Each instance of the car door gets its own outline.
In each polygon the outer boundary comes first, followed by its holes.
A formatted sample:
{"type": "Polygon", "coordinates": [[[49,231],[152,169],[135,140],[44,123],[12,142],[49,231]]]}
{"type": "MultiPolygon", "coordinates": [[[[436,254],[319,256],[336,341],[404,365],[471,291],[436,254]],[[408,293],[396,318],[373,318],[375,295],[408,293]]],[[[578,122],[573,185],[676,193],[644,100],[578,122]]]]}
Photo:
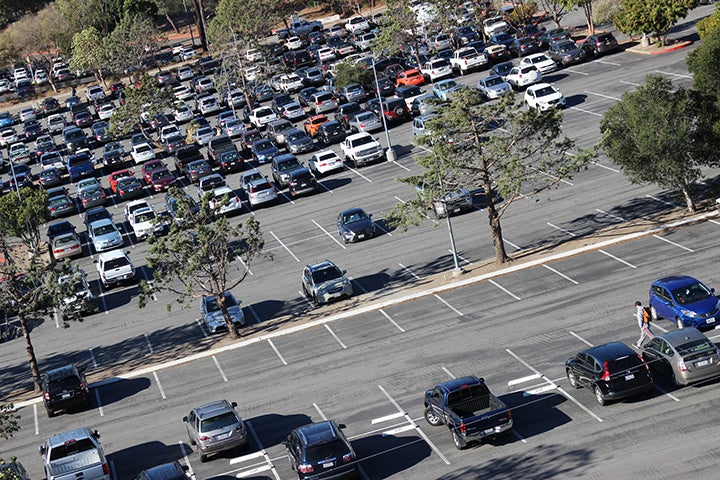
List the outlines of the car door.
{"type": "Polygon", "coordinates": [[[297,466],[300,462],[300,449],[299,442],[295,434],[296,433],[291,433],[286,440],[285,445],[287,452],[290,465],[293,470],[297,472],[297,466]]]}
{"type": "Polygon", "coordinates": [[[305,268],[303,272],[302,283],[303,281],[303,286],[305,293],[309,295],[310,296],[312,296],[313,290],[312,277],[310,272],[308,268],[305,268]]]}
{"type": "Polygon", "coordinates": [[[673,320],[676,316],[674,303],[668,291],[664,287],[658,286],[653,286],[652,288],[657,300],[654,306],[655,306],[658,316],[662,318],[673,320]]]}
{"type": "Polygon", "coordinates": [[[187,417],[186,426],[190,439],[194,442],[198,437],[198,424],[197,426],[198,421],[197,417],[194,411],[191,411],[187,417]]]}
{"type": "Polygon", "coordinates": [[[573,371],[580,385],[585,386],[592,385],[594,378],[594,360],[586,354],[581,352],[575,358],[575,360],[572,365],[573,371]]]}
{"type": "Polygon", "coordinates": [[[435,387],[432,392],[428,399],[429,403],[429,407],[432,411],[435,416],[443,419],[443,423],[447,424],[447,420],[445,412],[442,407],[443,399],[443,393],[440,389],[435,387]]]}

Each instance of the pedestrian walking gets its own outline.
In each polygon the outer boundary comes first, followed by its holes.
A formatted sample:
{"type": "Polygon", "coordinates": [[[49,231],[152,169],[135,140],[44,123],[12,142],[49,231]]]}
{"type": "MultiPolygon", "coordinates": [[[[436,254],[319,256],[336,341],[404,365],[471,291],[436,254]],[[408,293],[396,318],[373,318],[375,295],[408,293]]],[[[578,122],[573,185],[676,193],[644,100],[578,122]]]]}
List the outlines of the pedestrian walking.
{"type": "Polygon", "coordinates": [[[71,89],[71,96],[76,96],[76,87],[74,84],[71,89]]]}
{"type": "Polygon", "coordinates": [[[650,324],[651,318],[650,309],[642,306],[642,304],[639,300],[635,302],[636,312],[636,316],[638,324],[640,331],[640,336],[638,340],[634,345],[638,348],[641,348],[643,342],[646,338],[650,339],[654,336],[650,328],[650,324]]]}

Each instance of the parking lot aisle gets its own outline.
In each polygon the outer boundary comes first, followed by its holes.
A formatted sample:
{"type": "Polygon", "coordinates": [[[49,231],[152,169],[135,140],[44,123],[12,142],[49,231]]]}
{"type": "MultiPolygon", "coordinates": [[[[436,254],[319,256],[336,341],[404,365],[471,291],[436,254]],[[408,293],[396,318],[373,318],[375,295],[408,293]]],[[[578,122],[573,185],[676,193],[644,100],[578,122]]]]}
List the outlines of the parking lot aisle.
{"type": "MultiPolygon", "coordinates": [[[[229,463],[232,466],[243,465],[239,467],[233,467],[234,469],[229,473],[234,473],[236,478],[243,478],[253,476],[259,473],[270,470],[275,468],[272,461],[264,450],[261,450],[231,459],[229,463]],[[260,458],[264,459],[261,461],[254,461],[260,458]],[[251,461],[253,463],[246,464],[251,461]]],[[[250,425],[249,420],[246,424],[250,425]]]]}
{"type": "MultiPolygon", "coordinates": [[[[342,348],[345,344],[335,332],[337,322],[333,322],[332,329],[319,327],[311,328],[294,334],[274,338],[271,345],[275,350],[278,356],[284,364],[296,363],[330,353],[337,352],[348,347],[342,348]],[[311,344],[312,348],[308,348],[311,344]]],[[[347,321],[356,322],[355,318],[347,321]]]]}
{"type": "Polygon", "coordinates": [[[599,422],[603,422],[603,419],[586,407],[561,387],[555,382],[547,377],[528,363],[522,359],[509,349],[504,349],[507,353],[524,366],[530,370],[533,374],[538,376],[537,378],[544,380],[547,385],[564,396],[593,418],[599,422]]]}
{"type": "MultiPolygon", "coordinates": [[[[453,306],[444,299],[437,294],[433,294],[433,297],[437,299],[456,314],[459,316],[465,315],[459,310],[453,306]]],[[[410,268],[406,266],[401,263],[397,263],[401,268],[409,273],[413,278],[417,280],[421,280],[421,277],[414,273],[410,268]]]]}
{"type": "Polygon", "coordinates": [[[300,261],[298,257],[281,241],[273,231],[269,231],[269,232],[273,237],[287,253],[289,253],[292,258],[297,262],[299,263],[300,261]]]}
{"type": "Polygon", "coordinates": [[[310,220],[325,234],[339,246],[343,249],[347,249],[347,247],[337,239],[335,235],[332,234],[322,226],[314,219],[310,220]]]}
{"type": "Polygon", "coordinates": [[[399,325],[393,323],[392,319],[376,312],[369,312],[364,314],[356,316],[350,319],[333,322],[326,326],[338,336],[338,343],[342,342],[341,346],[345,344],[345,348],[351,349],[357,346],[364,345],[394,337],[405,330],[399,330],[399,325]]]}

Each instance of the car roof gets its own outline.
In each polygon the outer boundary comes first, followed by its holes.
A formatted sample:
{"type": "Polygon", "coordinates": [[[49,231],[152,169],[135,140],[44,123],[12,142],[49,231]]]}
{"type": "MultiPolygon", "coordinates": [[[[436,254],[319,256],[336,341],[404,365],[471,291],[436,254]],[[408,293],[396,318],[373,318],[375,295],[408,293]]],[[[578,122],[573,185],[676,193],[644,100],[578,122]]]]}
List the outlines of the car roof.
{"type": "Polygon", "coordinates": [[[65,432],[53,435],[48,439],[48,443],[52,449],[53,448],[78,439],[89,438],[93,437],[93,433],[86,427],[82,427],[65,432]]]}
{"type": "Polygon", "coordinates": [[[326,260],[319,263],[313,264],[308,264],[306,267],[312,271],[318,270],[329,267],[337,267],[334,263],[328,260],[326,260]]]}
{"type": "Polygon", "coordinates": [[[153,467],[141,472],[144,477],[151,480],[179,480],[188,478],[182,467],[175,461],[153,467]]]}
{"type": "Polygon", "coordinates": [[[50,370],[45,373],[46,378],[51,381],[60,378],[64,378],[75,373],[75,367],[72,363],[64,366],[50,370]]]}
{"type": "Polygon", "coordinates": [[[119,258],[129,258],[125,252],[121,249],[115,249],[117,250],[113,250],[99,254],[99,259],[105,260],[109,260],[119,258]]]}
{"type": "Polygon", "coordinates": [[[626,345],[620,342],[612,342],[592,347],[584,351],[584,352],[600,361],[612,360],[624,356],[631,355],[635,355],[635,351],[626,345]]]}
{"type": "Polygon", "coordinates": [[[333,421],[328,420],[323,422],[314,423],[303,426],[296,429],[297,436],[305,446],[323,444],[336,439],[340,438],[338,430],[333,421]]]}
{"type": "Polygon", "coordinates": [[[700,282],[695,278],[690,276],[682,275],[677,275],[673,276],[664,277],[653,282],[653,285],[664,286],[671,290],[681,287],[700,282]]]}
{"type": "Polygon", "coordinates": [[[671,331],[660,334],[655,337],[661,338],[667,341],[671,346],[676,347],[691,341],[704,340],[708,340],[705,335],[694,327],[687,327],[685,328],[671,331]]]}
{"type": "Polygon", "coordinates": [[[350,215],[354,213],[364,213],[363,209],[359,207],[355,207],[345,210],[341,211],[339,215],[342,216],[350,215]]]}
{"type": "Polygon", "coordinates": [[[234,410],[230,403],[226,400],[220,400],[206,404],[205,404],[194,409],[199,418],[201,419],[215,416],[222,413],[234,410]]]}

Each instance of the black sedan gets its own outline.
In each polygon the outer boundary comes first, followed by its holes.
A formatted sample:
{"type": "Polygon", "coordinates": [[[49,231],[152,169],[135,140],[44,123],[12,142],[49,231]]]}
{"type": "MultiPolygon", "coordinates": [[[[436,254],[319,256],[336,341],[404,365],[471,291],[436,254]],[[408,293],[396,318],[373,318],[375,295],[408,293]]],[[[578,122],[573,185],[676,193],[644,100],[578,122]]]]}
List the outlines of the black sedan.
{"type": "Polygon", "coordinates": [[[337,221],[338,232],[345,243],[355,242],[376,236],[376,226],[372,219],[372,215],[367,214],[362,208],[352,208],[339,213],[337,221]]]}

